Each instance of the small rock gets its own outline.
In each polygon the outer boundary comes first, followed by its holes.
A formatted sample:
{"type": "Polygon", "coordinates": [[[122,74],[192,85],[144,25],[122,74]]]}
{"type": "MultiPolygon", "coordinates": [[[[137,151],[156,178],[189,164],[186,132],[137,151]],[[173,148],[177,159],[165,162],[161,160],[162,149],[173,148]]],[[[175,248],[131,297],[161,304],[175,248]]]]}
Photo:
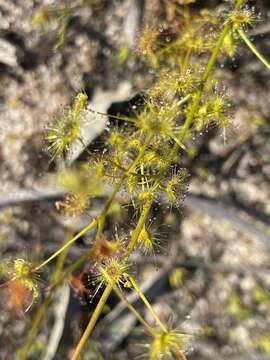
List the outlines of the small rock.
{"type": "Polygon", "coordinates": [[[16,52],[16,48],[12,44],[7,41],[3,39],[0,39],[0,63],[4,64],[11,67],[15,67],[18,66],[16,52]]]}

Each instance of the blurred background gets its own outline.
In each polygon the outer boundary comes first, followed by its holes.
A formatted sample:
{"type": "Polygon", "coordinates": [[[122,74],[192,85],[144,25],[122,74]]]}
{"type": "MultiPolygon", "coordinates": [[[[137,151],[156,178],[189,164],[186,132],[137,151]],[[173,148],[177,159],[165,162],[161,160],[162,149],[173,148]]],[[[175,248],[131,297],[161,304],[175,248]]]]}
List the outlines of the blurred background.
{"type": "MultiPolygon", "coordinates": [[[[270,74],[243,43],[232,59],[220,59],[218,65],[223,72],[222,85],[231,103],[232,123],[225,142],[222,133],[216,129],[203,134],[194,140],[194,146],[183,160],[191,175],[188,189],[180,208],[167,210],[167,204],[161,205],[155,216],[157,221],[153,225],[159,237],[160,249],[155,255],[146,257],[140,254],[134,254],[134,272],[140,267],[140,282],[161,319],[193,336],[188,347],[188,360],[270,360],[270,185],[270,127],[270,74]]],[[[23,257],[38,262],[56,250],[70,233],[77,231],[89,220],[87,216],[68,220],[55,209],[55,202],[63,196],[50,180],[56,169],[45,150],[44,130],[71,101],[77,92],[83,90],[88,95],[91,108],[112,114],[127,114],[153,79],[153,75],[134,51],[140,30],[154,19],[159,25],[165,23],[173,0],[110,0],[68,1],[0,0],[0,259],[23,257]],[[57,12],[49,13],[52,6],[57,12]]],[[[28,359],[67,359],[87,322],[96,302],[80,298],[72,286],[66,284],[59,289],[29,353],[28,359]]],[[[136,359],[144,353],[147,341],[141,328],[112,295],[107,306],[108,317],[104,314],[84,355],[84,359],[136,359]]],[[[39,300],[23,317],[6,310],[4,296],[0,300],[0,359],[16,359],[15,350],[22,345],[38,305],[46,294],[46,282],[39,300]]],[[[270,4],[268,0],[249,1],[260,16],[256,26],[249,31],[252,40],[266,57],[270,59],[270,4]]],[[[99,146],[99,137],[106,127],[106,118],[97,118],[86,131],[89,146],[99,146]]],[[[67,265],[83,253],[89,244],[89,238],[83,237],[73,246],[67,259],[67,265]]],[[[222,2],[199,0],[189,6],[194,13],[206,8],[213,11],[222,2]]],[[[115,233],[114,222],[130,220],[117,218],[118,214],[116,208],[107,231],[115,233]]],[[[104,200],[99,198],[88,211],[91,216],[97,214],[104,200]]],[[[84,157],[84,148],[75,148],[71,162],[84,157]]],[[[41,274],[41,280],[50,274],[50,269],[41,274]]]]}

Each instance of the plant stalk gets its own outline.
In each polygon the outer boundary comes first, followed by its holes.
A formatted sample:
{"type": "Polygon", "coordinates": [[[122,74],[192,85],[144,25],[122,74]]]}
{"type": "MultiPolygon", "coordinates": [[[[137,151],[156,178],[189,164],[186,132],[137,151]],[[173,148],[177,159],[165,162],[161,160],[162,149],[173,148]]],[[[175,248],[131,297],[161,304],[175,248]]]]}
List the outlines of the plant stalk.
{"type": "MultiPolygon", "coordinates": [[[[215,46],[209,61],[204,71],[201,84],[194,97],[193,103],[183,126],[180,131],[179,138],[180,143],[183,141],[191,125],[197,110],[198,110],[203,91],[212,69],[216,62],[219,51],[230,28],[230,24],[226,24],[221,32],[221,33],[215,46]]],[[[96,323],[101,312],[113,288],[111,284],[108,284],[104,291],[98,304],[78,345],[73,355],[71,360],[77,360],[96,323]]],[[[127,250],[127,257],[135,247],[142,228],[147,218],[154,200],[154,196],[151,200],[147,201],[143,208],[135,230],[133,232],[130,243],[127,250]]],[[[125,173],[120,180],[115,189],[111,197],[105,207],[99,226],[99,233],[103,229],[105,218],[113,200],[123,183],[128,173],[125,173]]],[[[168,162],[170,165],[178,150],[178,143],[176,143],[173,148],[169,156],[168,162]]],[[[128,170],[129,171],[133,171],[139,161],[145,152],[138,155],[134,162],[128,170]]],[[[160,178],[160,176],[153,187],[157,191],[160,178]]],[[[243,2],[242,0],[237,0],[236,7],[242,6],[243,2]]],[[[146,150],[151,140],[148,138],[148,145],[146,140],[144,151],[146,150]]],[[[162,176],[167,169],[168,165],[161,171],[160,175],[162,176]]],[[[144,296],[144,302],[150,310],[148,301],[144,296]]],[[[167,330],[162,323],[160,324],[157,317],[156,321],[161,325],[162,324],[163,331],[167,331],[167,330]]],[[[153,316],[157,316],[154,314],[151,307],[151,312],[153,316]]]]}
{"type": "Polygon", "coordinates": [[[112,290],[112,285],[108,284],[105,289],[94,311],[86,328],[74,352],[72,355],[71,360],[75,360],[79,359],[81,353],[95,325],[97,321],[110,294],[112,290]]]}
{"type": "Polygon", "coordinates": [[[163,332],[167,333],[168,331],[166,327],[159,318],[152,306],[147,299],[142,291],[134,278],[130,275],[129,274],[129,278],[135,290],[138,294],[148,309],[154,319],[160,327],[161,328],[163,332]]]}
{"type": "Polygon", "coordinates": [[[133,314],[138,321],[142,323],[142,324],[149,333],[154,337],[156,336],[156,334],[154,330],[142,317],[134,307],[128,300],[124,294],[119,287],[115,284],[111,278],[111,276],[105,271],[106,270],[101,268],[101,271],[109,281],[110,284],[117,295],[120,299],[121,300],[125,303],[127,307],[133,314]]]}
{"type": "MultiPolygon", "coordinates": [[[[33,342],[39,330],[41,324],[45,316],[48,309],[53,301],[53,293],[51,290],[43,302],[39,307],[33,319],[30,330],[29,330],[25,341],[23,345],[19,350],[17,354],[19,360],[25,360],[33,342]]],[[[60,284],[61,274],[68,251],[68,246],[61,254],[57,260],[56,266],[54,271],[50,278],[53,285],[60,284]]]]}
{"type": "Polygon", "coordinates": [[[59,255],[65,250],[69,247],[79,238],[96,225],[97,221],[95,218],[94,220],[82,230],[71,239],[67,242],[53,254],[43,262],[32,270],[34,272],[38,271],[59,255]]]}
{"type": "Polygon", "coordinates": [[[238,32],[241,37],[246,44],[259,60],[265,65],[268,70],[270,70],[270,64],[268,60],[264,57],[252,43],[249,38],[248,38],[243,30],[239,29],[238,32]]]}
{"type": "Polygon", "coordinates": [[[122,176],[116,185],[102,212],[99,217],[98,224],[98,229],[96,237],[96,240],[98,240],[103,231],[106,216],[115,198],[124,182],[130,173],[132,173],[134,169],[135,169],[139,162],[141,160],[153,137],[152,135],[149,135],[146,139],[144,144],[139,153],[135,159],[128,168],[127,170],[122,176]]]}

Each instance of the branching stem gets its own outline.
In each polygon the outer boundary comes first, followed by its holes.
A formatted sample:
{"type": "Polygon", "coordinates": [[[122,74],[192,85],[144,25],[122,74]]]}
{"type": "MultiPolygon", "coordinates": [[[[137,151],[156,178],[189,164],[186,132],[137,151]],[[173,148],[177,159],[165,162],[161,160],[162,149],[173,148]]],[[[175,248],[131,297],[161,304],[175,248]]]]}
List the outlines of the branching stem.
{"type": "MultiPolygon", "coordinates": [[[[225,23],[208,62],[203,73],[200,85],[193,95],[189,94],[179,101],[179,106],[192,98],[192,102],[187,114],[184,124],[181,128],[176,141],[171,151],[168,155],[167,164],[159,173],[153,186],[148,190],[152,192],[152,196],[142,205],[141,213],[136,226],[132,234],[126,253],[126,259],[135,248],[142,229],[147,219],[155,198],[155,194],[160,187],[160,182],[168,169],[174,161],[177,154],[192,124],[200,105],[206,82],[208,81],[211,72],[216,62],[220,50],[227,35],[231,28],[231,23],[225,23]]],[[[119,180],[115,187],[113,192],[105,205],[104,209],[97,220],[93,220],[90,224],[74,237],[55,253],[41,264],[33,270],[36,271],[40,269],[51,261],[81,236],[97,224],[96,244],[99,239],[103,231],[106,217],[117,194],[129,175],[135,170],[140,161],[143,157],[153,138],[152,136],[148,135],[139,153],[127,170],[119,180]]],[[[95,325],[111,292],[115,288],[115,284],[109,283],[106,287],[73,354],[71,360],[77,360],[95,325]]],[[[134,279],[130,277],[133,286],[156,321],[164,332],[168,331],[166,327],[160,320],[134,279]]],[[[257,50],[248,39],[245,34],[240,31],[239,34],[259,59],[270,69],[269,63],[257,50]]],[[[127,304],[128,307],[139,320],[144,324],[144,321],[132,306],[131,304],[127,304]]],[[[73,268],[80,265],[86,257],[81,257],[77,262],[73,264],[73,268]]],[[[235,5],[237,9],[243,5],[244,0],[237,0],[235,5]]],[[[110,116],[119,120],[130,121],[124,117],[110,116]]],[[[122,300],[126,302],[123,297],[121,291],[117,288],[116,293],[122,296],[122,300]]],[[[180,350],[181,355],[182,359],[186,359],[180,350]]],[[[146,322],[144,326],[149,326],[146,322]]]]}
{"type": "Polygon", "coordinates": [[[125,295],[121,290],[113,281],[110,276],[106,271],[106,270],[101,268],[101,271],[109,281],[110,284],[117,295],[120,299],[121,300],[125,303],[127,307],[133,314],[138,321],[142,323],[142,324],[149,333],[154,337],[156,336],[156,332],[154,330],[142,317],[134,307],[128,300],[125,295]]]}
{"type": "Polygon", "coordinates": [[[132,173],[144,155],[146,150],[148,147],[152,139],[152,135],[150,135],[146,138],[145,142],[136,158],[135,159],[131,164],[127,170],[122,176],[116,185],[110,197],[105,205],[104,209],[100,215],[98,221],[98,229],[96,237],[97,242],[104,229],[105,221],[106,217],[114,200],[120,189],[124,183],[129,174],[132,173]]]}

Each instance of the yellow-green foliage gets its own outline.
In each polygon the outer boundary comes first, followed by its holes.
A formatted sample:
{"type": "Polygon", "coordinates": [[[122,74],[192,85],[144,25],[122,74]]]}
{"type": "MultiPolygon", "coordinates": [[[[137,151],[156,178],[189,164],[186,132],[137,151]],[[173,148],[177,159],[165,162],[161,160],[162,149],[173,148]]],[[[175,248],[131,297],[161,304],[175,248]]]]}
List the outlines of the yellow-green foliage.
{"type": "Polygon", "coordinates": [[[177,288],[181,287],[186,271],[185,269],[180,267],[177,267],[170,273],[169,278],[169,282],[171,287],[173,288],[177,288]]]}
{"type": "MultiPolygon", "coordinates": [[[[211,125],[215,124],[226,129],[230,124],[229,101],[226,95],[218,90],[223,71],[215,71],[215,66],[222,52],[232,57],[236,53],[242,31],[254,23],[254,12],[246,9],[244,0],[237,0],[215,10],[189,11],[188,5],[194,0],[178,0],[165,7],[167,17],[172,23],[152,24],[145,27],[138,36],[136,52],[151,69],[153,84],[145,92],[144,101],[131,116],[109,116],[117,124],[104,134],[105,151],[86,150],[89,157],[86,162],[70,168],[66,168],[65,158],[72,144],[77,141],[82,143],[81,124],[87,120],[86,110],[87,95],[81,91],[75,98],[70,107],[66,108],[47,131],[45,136],[52,159],[59,163],[58,183],[69,192],[67,197],[57,205],[59,210],[63,208],[68,215],[87,214],[90,199],[101,195],[106,184],[110,185],[111,193],[102,209],[89,224],[48,258],[35,268],[20,258],[14,262],[13,277],[23,282],[35,299],[38,289],[32,274],[45,266],[60,255],[60,270],[69,247],[79,238],[92,229],[90,249],[67,268],[60,280],[51,287],[52,294],[57,286],[85,261],[92,270],[89,275],[102,295],[72,356],[72,360],[78,359],[99,317],[112,290],[120,297],[152,337],[149,359],[171,358],[186,359],[185,350],[187,335],[175,330],[170,330],[160,319],[130,273],[132,264],[130,255],[136,250],[148,255],[154,252],[157,235],[151,230],[150,219],[153,209],[165,193],[171,205],[179,207],[187,189],[187,172],[182,164],[182,151],[192,158],[199,152],[192,139],[211,125]],[[134,216],[125,220],[123,239],[114,241],[108,239],[105,232],[108,218],[112,215],[112,209],[117,208],[117,216],[112,220],[121,219],[121,206],[134,206],[134,216]],[[125,287],[129,287],[136,291],[155,322],[153,327],[133,307],[125,296],[125,287]],[[117,197],[126,192],[128,196],[117,197]]],[[[53,21],[57,22],[59,43],[63,44],[70,12],[90,4],[85,0],[73,6],[45,9],[36,14],[34,21],[38,25],[53,21]]],[[[245,319],[250,317],[250,311],[244,306],[238,294],[234,292],[230,295],[228,309],[233,315],[245,319]]],[[[25,354],[36,336],[44,313],[41,306],[21,354],[25,354]]],[[[184,273],[182,269],[176,269],[170,279],[172,286],[180,287],[184,273]]],[[[268,302],[262,292],[258,290],[253,294],[256,302],[268,302]]],[[[124,48],[118,52],[119,63],[123,65],[128,55],[124,48]]],[[[256,56],[266,64],[266,60],[245,40],[256,56]]],[[[268,349],[265,339],[262,346],[268,349]]],[[[20,360],[26,359],[21,355],[20,360]]]]}
{"type": "Polygon", "coordinates": [[[185,334],[175,331],[169,331],[165,332],[157,333],[151,345],[149,357],[150,360],[158,360],[162,358],[176,358],[181,360],[186,359],[182,353],[182,349],[183,350],[189,337],[185,334]]]}
{"type": "Polygon", "coordinates": [[[155,235],[150,229],[150,228],[145,225],[144,225],[138,237],[138,246],[142,249],[145,254],[154,254],[155,247],[157,239],[155,235]]]}
{"type": "Polygon", "coordinates": [[[234,292],[231,292],[229,299],[229,303],[228,308],[229,312],[235,316],[242,319],[247,319],[251,317],[252,315],[251,311],[244,305],[238,293],[233,291],[234,292]]]}
{"type": "Polygon", "coordinates": [[[259,337],[258,342],[257,340],[257,344],[260,348],[260,349],[269,354],[270,354],[270,332],[268,332],[259,337]]]}
{"type": "Polygon", "coordinates": [[[37,280],[37,276],[33,271],[33,267],[31,263],[23,259],[19,258],[18,259],[4,263],[2,263],[2,269],[3,274],[7,279],[7,290],[10,294],[10,300],[9,307],[13,310],[18,311],[22,310],[27,312],[39,295],[39,288],[37,280]]]}
{"type": "Polygon", "coordinates": [[[83,120],[82,113],[86,105],[87,99],[87,95],[84,93],[80,93],[75,97],[73,105],[69,108],[64,109],[61,115],[56,121],[53,126],[49,127],[46,132],[45,138],[48,144],[48,149],[52,156],[52,160],[56,157],[63,157],[63,156],[73,142],[80,140],[80,132],[81,124],[83,120]]]}
{"type": "Polygon", "coordinates": [[[270,292],[266,290],[261,287],[257,286],[253,291],[252,293],[252,297],[253,301],[257,303],[257,304],[261,304],[263,305],[270,310],[270,292]]]}

